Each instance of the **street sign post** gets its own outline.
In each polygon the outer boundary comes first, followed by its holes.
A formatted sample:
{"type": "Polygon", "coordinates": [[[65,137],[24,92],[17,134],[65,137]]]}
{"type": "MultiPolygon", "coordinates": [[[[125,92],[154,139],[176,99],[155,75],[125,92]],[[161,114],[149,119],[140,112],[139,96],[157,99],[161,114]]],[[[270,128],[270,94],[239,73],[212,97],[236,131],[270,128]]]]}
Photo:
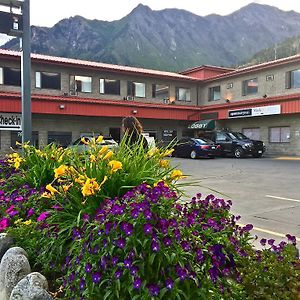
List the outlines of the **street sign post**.
{"type": "Polygon", "coordinates": [[[9,7],[11,12],[0,12],[0,33],[4,33],[9,35],[21,37],[21,49],[22,53],[21,62],[21,67],[22,111],[22,142],[31,142],[32,137],[31,94],[31,59],[30,54],[31,50],[30,41],[31,37],[30,22],[30,0],[0,0],[0,11],[2,6],[9,7]],[[17,14],[13,13],[13,9],[21,9],[21,14],[17,14]]]}

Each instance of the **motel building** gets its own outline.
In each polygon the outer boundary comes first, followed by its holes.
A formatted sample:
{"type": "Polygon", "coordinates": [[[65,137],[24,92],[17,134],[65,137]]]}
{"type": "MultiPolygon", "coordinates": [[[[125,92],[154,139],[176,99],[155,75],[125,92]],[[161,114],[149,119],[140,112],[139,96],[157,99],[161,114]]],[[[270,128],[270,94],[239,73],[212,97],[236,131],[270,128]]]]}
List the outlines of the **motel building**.
{"type": "MultiPolygon", "coordinates": [[[[178,73],[161,71],[35,54],[31,54],[32,141],[37,146],[42,146],[55,141],[63,146],[67,146],[73,141],[86,134],[96,134],[111,135],[117,142],[122,138],[121,123],[123,116],[135,116],[142,122],[145,132],[154,137],[158,143],[166,144],[175,138],[186,136],[197,137],[202,131],[218,129],[228,129],[242,132],[249,138],[263,140],[267,148],[266,155],[300,155],[300,55],[290,57],[240,69],[234,69],[211,66],[200,66],[178,73]]],[[[21,53],[0,49],[0,154],[8,153],[11,147],[16,147],[16,141],[21,141],[21,53]]]]}

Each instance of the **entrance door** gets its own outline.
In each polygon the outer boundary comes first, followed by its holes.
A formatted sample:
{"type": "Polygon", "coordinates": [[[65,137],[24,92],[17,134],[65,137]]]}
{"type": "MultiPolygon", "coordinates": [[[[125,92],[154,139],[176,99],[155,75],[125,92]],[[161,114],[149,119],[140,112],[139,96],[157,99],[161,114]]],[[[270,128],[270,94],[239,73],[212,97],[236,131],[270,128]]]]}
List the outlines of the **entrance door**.
{"type": "Polygon", "coordinates": [[[119,143],[121,139],[121,129],[119,128],[109,128],[109,134],[115,141],[119,143]]]}

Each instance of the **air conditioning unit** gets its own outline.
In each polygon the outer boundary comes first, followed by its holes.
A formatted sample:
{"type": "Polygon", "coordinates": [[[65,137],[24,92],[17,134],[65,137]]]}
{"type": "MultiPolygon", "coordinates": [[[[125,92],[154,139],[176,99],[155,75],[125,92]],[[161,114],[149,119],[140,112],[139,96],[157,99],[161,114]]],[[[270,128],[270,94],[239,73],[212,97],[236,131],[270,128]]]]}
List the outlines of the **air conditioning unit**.
{"type": "Polygon", "coordinates": [[[135,100],[134,99],[134,97],[132,96],[128,96],[127,95],[126,100],[131,101],[135,100]]]}

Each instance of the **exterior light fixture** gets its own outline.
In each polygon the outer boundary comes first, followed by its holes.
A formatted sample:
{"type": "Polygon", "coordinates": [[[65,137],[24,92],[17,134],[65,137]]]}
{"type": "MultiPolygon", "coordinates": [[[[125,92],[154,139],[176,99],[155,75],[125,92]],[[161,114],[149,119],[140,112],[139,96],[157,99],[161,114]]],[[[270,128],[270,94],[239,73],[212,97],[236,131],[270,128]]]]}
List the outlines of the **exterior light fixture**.
{"type": "Polygon", "coordinates": [[[64,104],[60,104],[59,107],[59,109],[65,109],[65,105],[64,104]]]}

